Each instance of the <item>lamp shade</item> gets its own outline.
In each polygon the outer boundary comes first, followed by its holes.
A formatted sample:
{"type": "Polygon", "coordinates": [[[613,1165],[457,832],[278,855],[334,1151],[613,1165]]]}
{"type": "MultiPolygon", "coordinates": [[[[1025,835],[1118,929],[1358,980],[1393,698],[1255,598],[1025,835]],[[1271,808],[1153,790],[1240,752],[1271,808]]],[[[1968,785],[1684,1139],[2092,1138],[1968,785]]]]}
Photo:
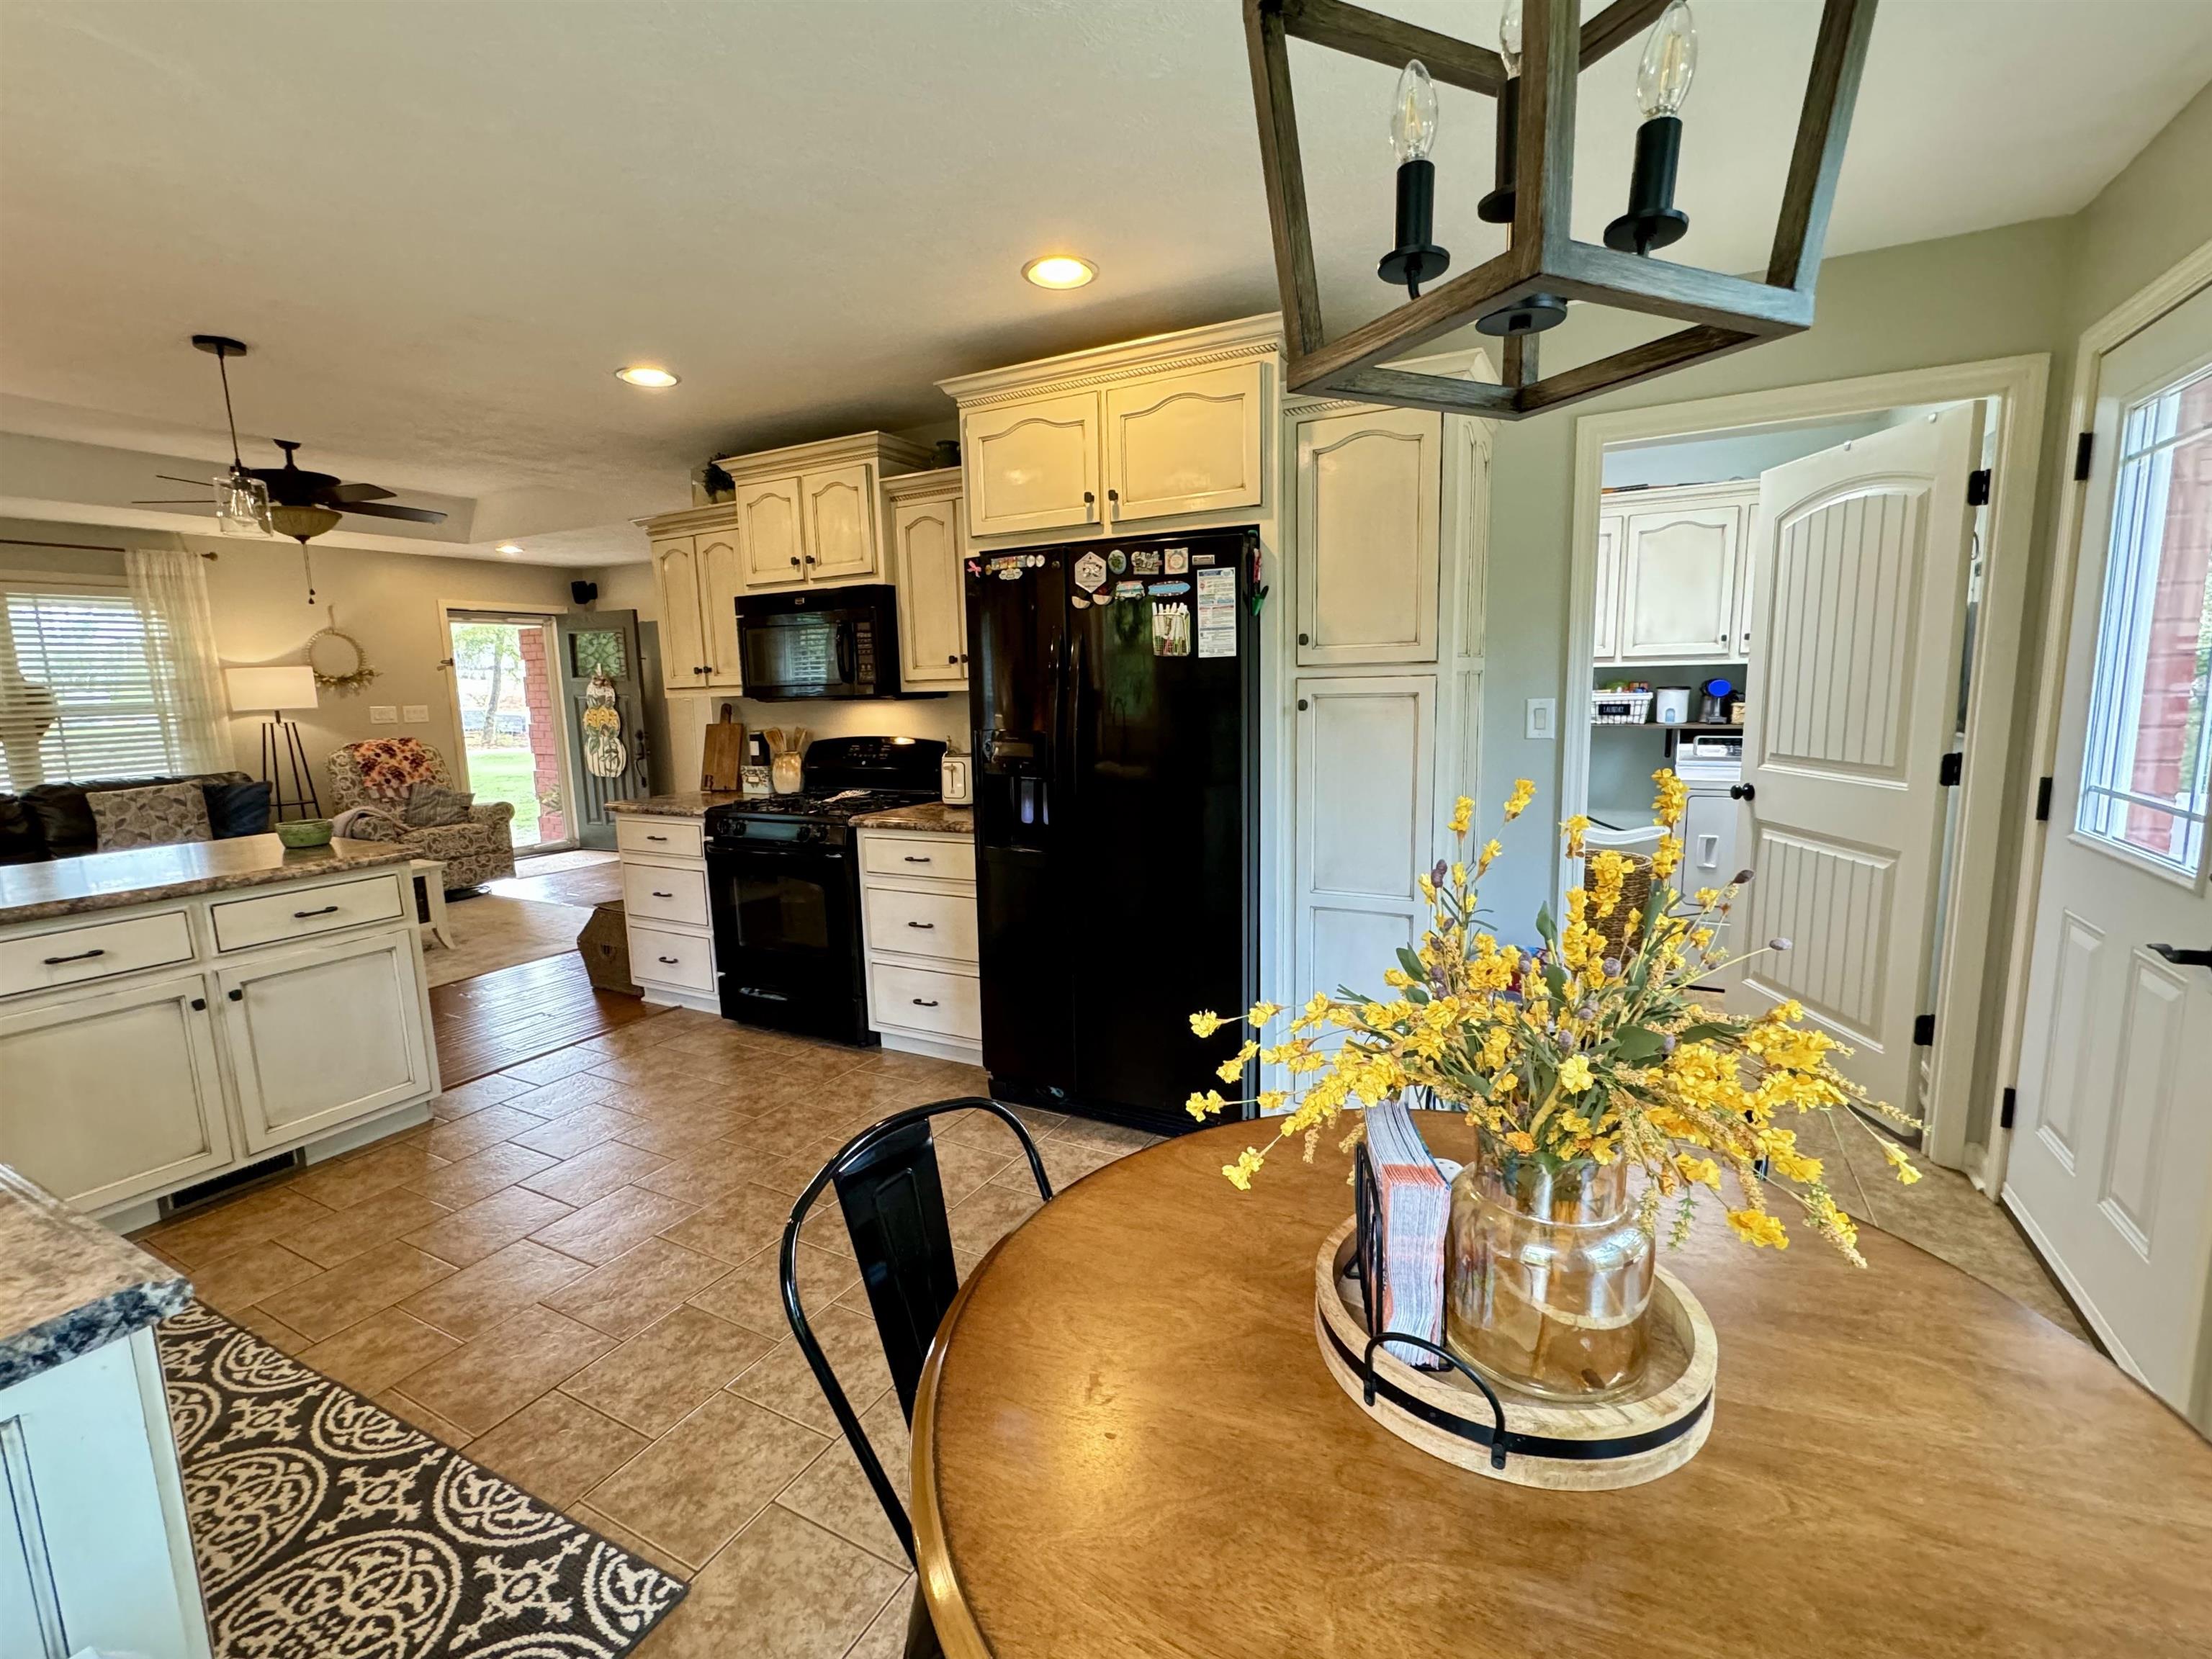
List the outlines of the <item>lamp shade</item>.
{"type": "Polygon", "coordinates": [[[318,702],[318,689],[313,670],[307,665],[234,667],[224,670],[228,696],[234,713],[314,708],[318,702]]]}

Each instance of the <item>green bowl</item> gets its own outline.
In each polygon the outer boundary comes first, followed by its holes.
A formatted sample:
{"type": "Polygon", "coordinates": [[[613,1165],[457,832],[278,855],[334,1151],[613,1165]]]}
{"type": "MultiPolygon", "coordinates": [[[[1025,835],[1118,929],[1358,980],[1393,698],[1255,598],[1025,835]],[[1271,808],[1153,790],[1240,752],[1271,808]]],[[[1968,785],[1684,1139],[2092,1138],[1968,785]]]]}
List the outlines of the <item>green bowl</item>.
{"type": "Polygon", "coordinates": [[[275,825],[276,832],[285,847],[296,849],[327,846],[332,839],[332,823],[330,819],[318,818],[307,820],[281,822],[275,825]]]}

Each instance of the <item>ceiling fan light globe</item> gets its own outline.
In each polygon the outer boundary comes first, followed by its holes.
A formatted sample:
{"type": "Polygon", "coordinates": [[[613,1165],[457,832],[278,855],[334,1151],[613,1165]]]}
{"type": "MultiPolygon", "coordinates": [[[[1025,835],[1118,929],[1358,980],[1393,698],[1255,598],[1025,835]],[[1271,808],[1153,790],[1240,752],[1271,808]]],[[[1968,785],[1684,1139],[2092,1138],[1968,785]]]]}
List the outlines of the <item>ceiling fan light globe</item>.
{"type": "Polygon", "coordinates": [[[333,528],[340,520],[340,513],[324,507],[277,503],[269,508],[271,526],[276,533],[305,542],[333,528]]]}
{"type": "Polygon", "coordinates": [[[270,505],[267,487],[262,481],[232,471],[217,475],[213,481],[219,532],[225,535],[264,537],[271,533],[270,505]]]}

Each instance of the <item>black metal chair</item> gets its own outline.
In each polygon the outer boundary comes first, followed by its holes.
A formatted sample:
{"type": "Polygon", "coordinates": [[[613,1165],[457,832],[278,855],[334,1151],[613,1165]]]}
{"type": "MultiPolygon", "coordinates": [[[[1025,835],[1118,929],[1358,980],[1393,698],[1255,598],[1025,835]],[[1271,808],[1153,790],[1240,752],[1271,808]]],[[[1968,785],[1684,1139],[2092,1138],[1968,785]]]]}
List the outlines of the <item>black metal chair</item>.
{"type": "MultiPolygon", "coordinates": [[[[988,1111],[1005,1121],[1025,1153],[1042,1200],[1054,1196],[1043,1164],[1028,1129],[1008,1107],[984,1097],[960,1097],[903,1110],[860,1132],[840,1149],[798,1198],[784,1232],[780,1259],[781,1289],[785,1311],[799,1347],[910,1562],[916,1558],[912,1523],[807,1321],[799,1292],[797,1246],[809,1211],[825,1187],[835,1185],[902,1412],[910,1424],[915,1396],[931,1343],[957,1291],[957,1276],[930,1120],[956,1111],[988,1111]]],[[[927,1659],[940,1652],[917,1589],[907,1638],[908,1659],[927,1659]]]]}

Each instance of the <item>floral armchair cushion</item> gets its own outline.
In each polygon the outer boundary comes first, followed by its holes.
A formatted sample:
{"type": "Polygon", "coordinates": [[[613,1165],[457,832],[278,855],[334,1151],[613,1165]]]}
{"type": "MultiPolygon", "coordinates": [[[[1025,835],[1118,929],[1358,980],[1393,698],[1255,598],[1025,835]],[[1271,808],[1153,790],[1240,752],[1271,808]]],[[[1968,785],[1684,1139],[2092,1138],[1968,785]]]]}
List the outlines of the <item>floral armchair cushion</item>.
{"type": "Polygon", "coordinates": [[[341,747],[329,757],[332,814],[364,806],[388,815],[398,833],[388,836],[419,856],[444,861],[443,884],[449,891],[472,887],[515,874],[511,840],[512,804],[501,800],[472,805],[462,822],[416,828],[404,824],[406,803],[417,782],[450,787],[451,776],[439,751],[412,738],[368,740],[341,747]]]}

